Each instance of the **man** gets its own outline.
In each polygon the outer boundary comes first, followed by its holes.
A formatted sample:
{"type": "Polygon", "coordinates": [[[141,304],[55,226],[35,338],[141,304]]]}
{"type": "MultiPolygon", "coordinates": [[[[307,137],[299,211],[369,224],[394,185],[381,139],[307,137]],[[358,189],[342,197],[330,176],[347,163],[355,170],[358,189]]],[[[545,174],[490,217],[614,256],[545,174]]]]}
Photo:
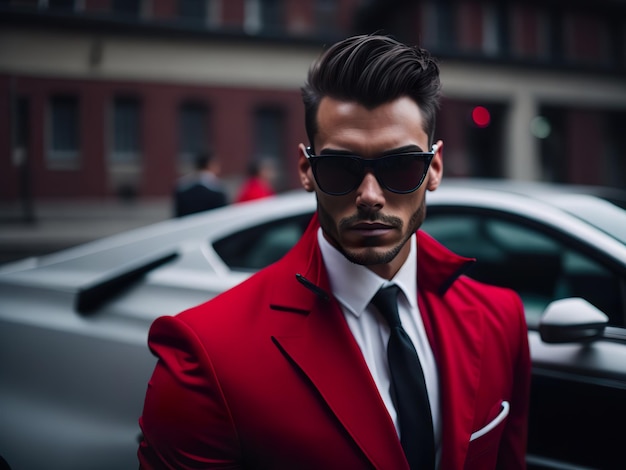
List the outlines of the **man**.
{"type": "Polygon", "coordinates": [[[213,157],[212,152],[201,152],[196,155],[194,163],[195,167],[194,173],[185,176],[179,180],[174,192],[174,213],[175,217],[181,217],[187,215],[221,207],[227,205],[227,198],[226,193],[218,177],[219,171],[219,166],[217,161],[213,157]]]}
{"type": "Polygon", "coordinates": [[[457,256],[417,229],[425,218],[425,192],[437,189],[442,177],[442,140],[433,144],[434,121],[440,91],[439,68],[426,51],[404,45],[388,37],[374,35],[349,38],[329,48],[311,68],[303,93],[309,147],[299,146],[299,173],[303,187],[317,196],[317,212],[300,242],[282,259],[233,289],[180,315],[155,320],[148,343],[159,359],[148,389],[141,424],[145,436],[138,452],[142,468],[393,469],[524,469],[530,366],[525,320],[519,296],[508,290],[480,284],[460,274],[473,262],[457,256]],[[388,306],[381,293],[395,292],[388,306]],[[384,319],[395,309],[396,318],[384,319]],[[410,368],[398,373],[403,364],[410,368]]]}

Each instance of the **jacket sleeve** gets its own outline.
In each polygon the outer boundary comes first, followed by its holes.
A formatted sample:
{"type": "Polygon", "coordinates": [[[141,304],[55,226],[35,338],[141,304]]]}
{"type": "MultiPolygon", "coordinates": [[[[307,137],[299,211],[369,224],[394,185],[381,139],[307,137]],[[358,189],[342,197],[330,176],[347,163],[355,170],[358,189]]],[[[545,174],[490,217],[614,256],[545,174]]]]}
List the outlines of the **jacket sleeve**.
{"type": "Polygon", "coordinates": [[[528,334],[523,305],[518,295],[513,293],[516,318],[514,325],[515,329],[511,336],[511,344],[516,346],[513,350],[514,365],[510,413],[502,438],[502,442],[499,451],[497,468],[505,470],[518,469],[526,469],[526,464],[525,460],[527,447],[528,419],[530,396],[531,372],[531,360],[528,339],[528,334]]]}
{"type": "Polygon", "coordinates": [[[209,357],[195,333],[182,321],[176,317],[161,317],[154,322],[150,330],[148,341],[149,347],[158,360],[147,389],[142,416],[139,421],[143,434],[143,438],[138,450],[140,469],[178,469],[205,468],[240,469],[240,448],[237,433],[224,396],[209,357]]]}

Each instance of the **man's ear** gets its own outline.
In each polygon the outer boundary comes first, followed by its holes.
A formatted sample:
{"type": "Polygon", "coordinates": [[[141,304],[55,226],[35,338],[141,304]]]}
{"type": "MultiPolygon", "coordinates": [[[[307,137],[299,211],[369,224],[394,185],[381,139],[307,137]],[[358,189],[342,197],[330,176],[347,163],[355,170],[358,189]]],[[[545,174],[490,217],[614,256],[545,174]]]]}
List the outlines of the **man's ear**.
{"type": "Polygon", "coordinates": [[[311,168],[310,164],[306,156],[304,144],[300,143],[298,149],[299,147],[299,153],[298,168],[300,180],[303,187],[307,192],[312,192],[315,190],[314,179],[311,168]]]}
{"type": "Polygon", "coordinates": [[[442,179],[443,175],[443,147],[444,145],[442,140],[438,140],[435,145],[435,153],[430,165],[427,178],[427,184],[426,188],[431,191],[436,190],[440,183],[442,179]]]}

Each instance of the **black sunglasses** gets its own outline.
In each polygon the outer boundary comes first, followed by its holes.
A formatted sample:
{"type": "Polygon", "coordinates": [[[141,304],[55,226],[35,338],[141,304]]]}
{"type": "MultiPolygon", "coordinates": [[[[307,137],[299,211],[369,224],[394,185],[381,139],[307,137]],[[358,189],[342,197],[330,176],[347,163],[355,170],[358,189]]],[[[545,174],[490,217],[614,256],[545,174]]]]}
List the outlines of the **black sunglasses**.
{"type": "Polygon", "coordinates": [[[366,159],[355,155],[333,154],[313,155],[309,146],[305,150],[305,154],[311,166],[313,174],[319,188],[326,194],[337,196],[348,194],[356,189],[361,183],[365,175],[366,169],[370,168],[381,187],[394,193],[403,194],[411,193],[419,188],[423,182],[436,151],[437,145],[433,145],[432,152],[409,152],[390,155],[378,158],[366,159]]]}

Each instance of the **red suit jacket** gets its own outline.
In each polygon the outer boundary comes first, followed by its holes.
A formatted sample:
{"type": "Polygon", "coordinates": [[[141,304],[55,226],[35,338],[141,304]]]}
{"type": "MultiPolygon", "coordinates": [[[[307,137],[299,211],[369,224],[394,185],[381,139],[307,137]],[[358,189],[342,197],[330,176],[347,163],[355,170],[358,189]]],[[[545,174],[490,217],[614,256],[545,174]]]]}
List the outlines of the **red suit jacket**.
{"type": "MultiPolygon", "coordinates": [[[[396,431],[358,347],[331,292],[316,236],[318,224],[315,217],[302,239],[283,259],[254,275],[239,286],[176,316],[156,319],[149,333],[149,347],[159,359],[147,389],[141,424],[144,438],[137,452],[142,469],[170,468],[181,469],[215,468],[226,469],[362,469],[409,470],[396,431]]],[[[514,292],[476,282],[459,274],[471,260],[453,254],[420,230],[418,234],[418,302],[438,368],[441,394],[442,446],[440,469],[524,469],[530,372],[530,361],[526,325],[521,301],[514,292]]]]}

